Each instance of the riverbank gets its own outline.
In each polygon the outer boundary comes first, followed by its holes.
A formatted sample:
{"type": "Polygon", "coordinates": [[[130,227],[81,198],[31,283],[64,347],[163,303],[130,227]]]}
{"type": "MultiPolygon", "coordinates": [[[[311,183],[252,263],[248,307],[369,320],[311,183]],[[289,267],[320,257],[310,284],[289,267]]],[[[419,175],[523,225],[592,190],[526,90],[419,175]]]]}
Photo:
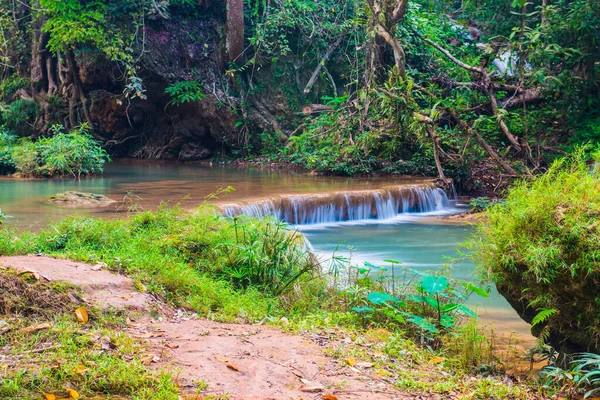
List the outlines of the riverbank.
{"type": "MultiPolygon", "coordinates": [[[[378,287],[376,281],[356,280],[360,292],[350,294],[328,289],[323,276],[318,271],[298,265],[303,256],[291,247],[260,256],[256,251],[269,248],[287,236],[272,235],[277,226],[242,218],[235,223],[215,215],[208,208],[195,216],[163,208],[157,214],[146,212],[128,219],[111,221],[74,218],[39,234],[0,232],[0,253],[5,254],[25,254],[33,251],[92,263],[88,268],[124,273],[132,279],[130,294],[112,296],[117,299],[140,292],[149,294],[153,300],[152,312],[153,326],[167,323],[171,317],[163,312],[163,307],[176,307],[208,319],[250,324],[229,327],[207,322],[180,321],[181,326],[198,323],[208,334],[193,337],[194,341],[227,344],[226,338],[220,339],[217,335],[231,333],[254,343],[253,350],[260,352],[261,337],[278,334],[253,324],[280,325],[283,329],[299,333],[303,339],[285,351],[306,351],[305,340],[315,342],[322,352],[318,357],[330,357],[331,369],[321,372],[332,377],[333,381],[318,382],[324,389],[314,389],[318,395],[331,394],[340,398],[355,396],[348,385],[361,384],[374,391],[380,383],[400,398],[446,398],[454,396],[472,398],[540,398],[535,387],[520,381],[516,383],[494,366],[490,375],[478,375],[473,366],[492,363],[494,359],[492,345],[472,323],[451,330],[452,334],[441,334],[432,342],[428,335],[423,336],[409,323],[390,319],[378,311],[369,320],[351,309],[367,300],[363,297],[378,287]],[[269,280],[268,275],[241,278],[240,271],[248,271],[248,260],[281,260],[283,255],[304,272],[288,285],[269,280]],[[253,246],[257,239],[265,241],[269,246],[253,246]],[[263,331],[247,336],[241,333],[263,331]],[[423,339],[428,345],[418,345],[423,339]]],[[[162,388],[170,388],[161,398],[176,398],[179,394],[171,368],[188,368],[185,361],[167,354],[179,354],[174,347],[186,349],[188,339],[169,340],[170,327],[162,326],[164,332],[144,329],[139,308],[110,317],[88,306],[95,324],[79,326],[73,320],[73,311],[81,302],[76,300],[66,311],[49,317],[23,318],[10,314],[5,317],[11,327],[26,327],[44,323],[63,328],[60,340],[72,341],[81,335],[92,337],[102,330],[110,329],[108,349],[94,356],[95,342],[86,342],[84,349],[69,355],[68,361],[57,366],[65,375],[46,375],[47,364],[64,355],[54,328],[42,329],[36,335],[44,345],[25,349],[16,344],[23,339],[23,333],[8,336],[11,348],[31,352],[24,363],[17,360],[9,367],[3,388],[5,397],[14,396],[15,379],[21,379],[17,385],[20,398],[34,397],[36,382],[46,379],[48,390],[64,390],[65,379],[80,385],[82,396],[93,396],[96,392],[129,395],[102,385],[94,386],[89,376],[95,364],[119,366],[123,371],[130,362],[135,366],[136,386],[125,386],[139,393],[156,391],[155,382],[162,382],[162,388]],[[141,336],[157,334],[156,338],[148,337],[154,349],[161,348],[163,352],[143,365],[148,355],[138,340],[129,335],[136,330],[141,336]],[[159,365],[169,369],[159,376],[150,374],[159,365]],[[124,342],[131,343],[128,351],[111,349],[110,342],[120,349],[124,342]],[[29,367],[33,360],[44,367],[38,370],[29,367]],[[172,348],[162,344],[160,337],[172,348]]],[[[253,377],[245,356],[217,353],[233,367],[216,358],[206,365],[219,366],[218,374],[238,374],[260,381],[260,374],[253,377]]],[[[314,383],[301,367],[301,377],[290,375],[292,362],[282,367],[296,389],[314,383]]],[[[198,380],[183,388],[203,394],[207,387],[219,388],[219,380],[202,382],[201,374],[198,380]]],[[[44,271],[28,271],[20,279],[28,276],[32,283],[43,283],[44,271]]],[[[300,340],[291,335],[282,337],[281,342],[300,340]]],[[[73,276],[86,277],[85,265],[73,276]]],[[[105,373],[111,375],[114,371],[109,368],[105,373]]],[[[280,264],[277,271],[284,273],[280,264]]]]}

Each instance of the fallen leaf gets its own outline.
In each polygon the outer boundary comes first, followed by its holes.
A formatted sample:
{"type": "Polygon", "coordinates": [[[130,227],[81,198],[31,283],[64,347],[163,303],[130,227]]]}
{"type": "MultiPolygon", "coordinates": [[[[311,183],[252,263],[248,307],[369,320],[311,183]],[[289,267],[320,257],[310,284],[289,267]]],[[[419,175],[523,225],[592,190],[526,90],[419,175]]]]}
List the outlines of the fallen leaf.
{"type": "Polygon", "coordinates": [[[432,363],[436,365],[446,360],[445,359],[444,357],[435,357],[431,360],[431,364],[432,363]]]}
{"type": "Polygon", "coordinates": [[[88,322],[89,321],[89,317],[86,309],[82,306],[79,306],[75,311],[75,312],[77,319],[78,322],[84,324],[88,322]]]}
{"type": "Polygon", "coordinates": [[[40,280],[40,275],[36,271],[30,270],[26,270],[19,273],[23,278],[28,279],[40,280]]]}
{"type": "Polygon", "coordinates": [[[152,354],[150,354],[146,356],[141,360],[143,365],[149,365],[154,362],[155,363],[159,362],[161,358],[152,354]]]}
{"type": "Polygon", "coordinates": [[[350,366],[354,366],[356,363],[355,359],[352,357],[350,357],[346,359],[347,364],[350,366]]]}
{"type": "Polygon", "coordinates": [[[234,365],[229,363],[229,364],[226,365],[226,367],[235,371],[238,371],[239,373],[240,369],[238,367],[234,365]]]}
{"type": "Polygon", "coordinates": [[[56,395],[48,393],[44,393],[44,396],[46,400],[56,400],[56,395]]]}
{"type": "Polygon", "coordinates": [[[179,348],[179,345],[166,343],[165,346],[166,347],[171,349],[175,349],[179,348]]]}
{"type": "Polygon", "coordinates": [[[214,358],[223,363],[228,363],[229,361],[229,360],[225,358],[218,355],[219,354],[213,354],[214,358]]]}
{"type": "Polygon", "coordinates": [[[73,373],[82,374],[84,374],[87,370],[87,369],[84,365],[80,364],[73,369],[73,373]]]}
{"type": "Polygon", "coordinates": [[[106,336],[102,338],[101,347],[104,350],[112,350],[116,348],[116,345],[115,345],[111,342],[110,337],[106,336]]]}
{"type": "Polygon", "coordinates": [[[74,399],[78,399],[80,396],[78,392],[74,389],[68,388],[67,391],[69,394],[70,398],[74,399]]]}
{"type": "Polygon", "coordinates": [[[300,390],[304,392],[319,392],[324,390],[324,389],[323,385],[317,382],[314,382],[316,383],[307,384],[301,387],[300,390]]]}
{"type": "Polygon", "coordinates": [[[322,396],[322,399],[325,400],[338,400],[338,397],[330,394],[326,394],[322,396]]]}
{"type": "Polygon", "coordinates": [[[39,324],[27,327],[20,330],[18,331],[21,333],[27,334],[36,332],[41,330],[48,329],[51,327],[51,323],[41,323],[43,324],[39,324]]]}

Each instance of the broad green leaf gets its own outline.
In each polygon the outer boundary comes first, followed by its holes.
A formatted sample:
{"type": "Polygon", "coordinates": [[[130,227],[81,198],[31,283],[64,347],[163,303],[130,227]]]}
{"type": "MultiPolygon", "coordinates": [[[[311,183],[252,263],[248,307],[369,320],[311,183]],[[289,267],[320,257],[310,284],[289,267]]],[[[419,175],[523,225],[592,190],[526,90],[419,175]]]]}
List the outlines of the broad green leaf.
{"type": "Polygon", "coordinates": [[[489,293],[483,289],[472,284],[473,283],[467,282],[463,282],[462,284],[465,289],[469,292],[471,292],[486,298],[489,297],[489,293]]]}
{"type": "Polygon", "coordinates": [[[398,303],[399,299],[386,293],[382,292],[372,292],[367,295],[367,300],[375,304],[379,305],[384,304],[389,301],[398,303]]]}
{"type": "Polygon", "coordinates": [[[387,259],[382,261],[394,264],[402,264],[402,262],[395,260],[389,259],[387,259]]]}
{"type": "Polygon", "coordinates": [[[437,310],[439,306],[439,304],[437,300],[433,298],[428,296],[424,296],[424,299],[427,304],[433,308],[437,310]]]}
{"type": "Polygon", "coordinates": [[[476,313],[465,305],[460,305],[456,308],[460,311],[466,315],[477,319],[478,317],[476,313]]]}
{"type": "Polygon", "coordinates": [[[442,306],[440,310],[443,313],[449,313],[455,310],[459,307],[459,304],[451,303],[450,303],[442,306]]]}
{"type": "Polygon", "coordinates": [[[368,262],[364,262],[364,266],[369,268],[377,270],[381,268],[373,264],[368,262]]]}
{"type": "Polygon", "coordinates": [[[453,327],[454,325],[454,317],[453,319],[451,315],[445,314],[441,316],[440,323],[443,326],[447,328],[453,327]]]}
{"type": "Polygon", "coordinates": [[[431,323],[422,317],[414,315],[408,319],[406,320],[413,323],[422,329],[428,331],[432,333],[437,333],[438,329],[431,323]]]}
{"type": "Polygon", "coordinates": [[[428,294],[432,295],[437,294],[442,292],[448,288],[448,281],[445,276],[441,276],[437,277],[433,275],[427,275],[421,282],[422,287],[428,294]]]}

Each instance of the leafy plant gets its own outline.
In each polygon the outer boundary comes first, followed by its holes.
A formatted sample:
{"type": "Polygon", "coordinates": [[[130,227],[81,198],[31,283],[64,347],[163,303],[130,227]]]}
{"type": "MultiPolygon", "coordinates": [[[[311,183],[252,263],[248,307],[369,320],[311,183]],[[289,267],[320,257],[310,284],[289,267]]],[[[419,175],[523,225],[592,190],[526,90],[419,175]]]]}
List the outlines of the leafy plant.
{"type": "Polygon", "coordinates": [[[169,85],[164,91],[172,97],[170,103],[177,105],[193,102],[197,102],[203,100],[205,97],[202,82],[194,80],[187,81],[183,80],[169,85]]]}
{"type": "Polygon", "coordinates": [[[371,319],[378,313],[390,320],[400,324],[410,323],[420,328],[422,340],[429,335],[434,335],[457,326],[458,320],[463,317],[477,318],[477,314],[464,304],[471,294],[475,294],[487,297],[487,292],[471,283],[464,282],[460,285],[463,289],[463,294],[456,290],[456,281],[451,285],[447,277],[443,275],[423,274],[415,272],[415,276],[423,276],[413,287],[411,291],[395,295],[380,291],[370,292],[366,297],[366,303],[370,306],[354,307],[353,311],[371,319]]]}
{"type": "Polygon", "coordinates": [[[596,308],[600,300],[595,282],[600,275],[600,267],[597,261],[600,257],[600,231],[598,220],[600,209],[600,176],[597,169],[590,167],[590,162],[595,163],[598,158],[589,161],[587,149],[580,149],[576,154],[556,161],[546,174],[535,179],[519,182],[511,188],[504,203],[490,207],[487,212],[487,222],[479,226],[478,235],[471,243],[475,260],[481,266],[480,271],[495,282],[501,294],[523,305],[516,308],[525,319],[532,322],[532,332],[538,336],[543,334],[548,337],[549,343],[563,353],[598,349],[598,329],[600,322],[596,308]],[[573,288],[577,288],[575,298],[571,301],[564,301],[565,296],[572,298],[573,288]]]}
{"type": "Polygon", "coordinates": [[[570,368],[564,369],[554,366],[550,366],[544,367],[541,371],[540,376],[544,379],[546,387],[551,390],[556,390],[556,387],[561,388],[557,391],[565,393],[571,398],[583,394],[583,398],[588,398],[600,392],[600,355],[592,353],[578,353],[573,355],[573,359],[570,364],[570,368]]]}
{"type": "Polygon", "coordinates": [[[46,138],[42,138],[34,142],[26,138],[19,139],[7,131],[0,131],[0,168],[7,172],[17,172],[25,176],[50,176],[71,175],[76,177],[103,172],[104,163],[110,160],[108,155],[88,132],[87,124],[83,124],[78,128],[66,134],[62,126],[58,125],[51,128],[53,136],[46,138]]]}

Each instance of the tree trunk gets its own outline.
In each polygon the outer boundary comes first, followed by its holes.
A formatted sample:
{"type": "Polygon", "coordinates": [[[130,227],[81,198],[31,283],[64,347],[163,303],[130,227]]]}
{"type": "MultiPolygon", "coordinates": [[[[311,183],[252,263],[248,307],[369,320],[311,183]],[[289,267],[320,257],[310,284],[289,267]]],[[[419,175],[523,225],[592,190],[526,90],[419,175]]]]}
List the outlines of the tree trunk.
{"type": "Polygon", "coordinates": [[[80,124],[79,123],[76,112],[77,110],[77,102],[81,102],[81,110],[83,113],[85,120],[89,126],[90,133],[98,140],[106,141],[105,139],[94,132],[93,122],[89,113],[88,106],[88,101],[83,90],[82,84],[79,73],[79,70],[73,53],[69,51],[66,56],[67,65],[72,76],[73,84],[73,90],[69,105],[69,121],[72,129],[80,124]]]}
{"type": "Polygon", "coordinates": [[[399,75],[403,80],[405,77],[405,68],[406,58],[405,53],[402,47],[396,38],[390,32],[380,25],[377,25],[377,31],[378,35],[384,39],[392,48],[394,53],[394,57],[396,69],[399,75]]]}
{"type": "Polygon", "coordinates": [[[244,48],[244,0],[227,0],[227,11],[226,34],[226,49],[228,62],[233,62],[239,65],[243,56],[244,48]]]}

